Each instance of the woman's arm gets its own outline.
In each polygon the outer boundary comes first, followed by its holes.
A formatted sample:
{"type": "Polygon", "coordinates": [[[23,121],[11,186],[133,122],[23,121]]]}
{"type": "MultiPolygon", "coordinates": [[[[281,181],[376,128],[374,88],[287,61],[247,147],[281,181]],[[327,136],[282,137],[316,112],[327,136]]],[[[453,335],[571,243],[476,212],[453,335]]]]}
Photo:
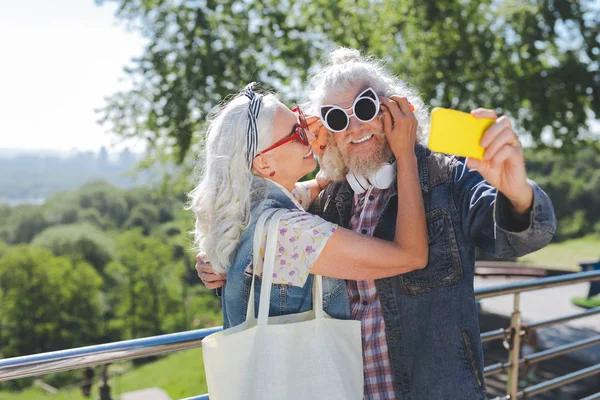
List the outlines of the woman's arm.
{"type": "Polygon", "coordinates": [[[316,178],[308,181],[304,181],[296,183],[294,190],[292,191],[292,195],[302,206],[306,207],[316,198],[321,191],[327,187],[331,181],[322,171],[319,171],[316,176],[316,178]]]}
{"type": "Polygon", "coordinates": [[[423,268],[427,265],[428,255],[428,243],[425,214],[418,173],[417,163],[414,147],[416,140],[417,122],[406,99],[393,96],[392,100],[381,98],[382,105],[386,107],[383,118],[383,129],[397,161],[398,208],[397,213],[395,239],[391,242],[356,233],[346,229],[338,228],[328,240],[311,269],[311,273],[343,279],[374,279],[391,276],[423,268]]]}
{"type": "Polygon", "coordinates": [[[319,171],[317,174],[315,179],[298,183],[304,185],[310,189],[311,195],[311,201],[315,199],[321,191],[327,187],[331,181],[329,178],[327,178],[323,171],[319,171]]]}

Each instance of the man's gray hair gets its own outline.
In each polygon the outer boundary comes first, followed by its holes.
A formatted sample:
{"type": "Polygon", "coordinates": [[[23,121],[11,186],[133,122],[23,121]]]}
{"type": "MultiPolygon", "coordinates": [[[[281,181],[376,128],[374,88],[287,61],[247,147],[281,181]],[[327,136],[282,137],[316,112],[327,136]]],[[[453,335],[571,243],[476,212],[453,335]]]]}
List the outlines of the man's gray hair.
{"type": "MultiPolygon", "coordinates": [[[[414,112],[418,122],[418,138],[421,142],[429,132],[429,112],[427,107],[415,90],[406,83],[393,75],[387,70],[381,61],[372,57],[362,56],[358,50],[341,47],[335,50],[329,54],[328,61],[325,67],[309,78],[307,99],[303,107],[309,115],[319,115],[319,111],[327,94],[334,93],[341,93],[353,88],[357,85],[373,88],[379,96],[388,97],[395,95],[406,97],[415,108],[414,112]]],[[[329,132],[330,138],[325,154],[321,163],[321,167],[328,176],[337,181],[344,179],[348,169],[343,160],[340,152],[335,143],[332,132],[329,132]]]]}

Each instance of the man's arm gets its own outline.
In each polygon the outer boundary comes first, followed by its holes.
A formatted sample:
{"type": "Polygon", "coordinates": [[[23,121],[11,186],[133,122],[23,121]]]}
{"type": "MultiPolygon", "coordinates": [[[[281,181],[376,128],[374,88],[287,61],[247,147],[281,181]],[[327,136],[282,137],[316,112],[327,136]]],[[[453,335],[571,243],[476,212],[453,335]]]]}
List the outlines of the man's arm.
{"type": "Polygon", "coordinates": [[[455,203],[460,210],[464,232],[477,246],[496,256],[520,256],[536,250],[548,244],[552,238],[556,229],[556,220],[552,204],[548,197],[537,185],[527,178],[523,149],[509,119],[505,116],[498,118],[494,110],[478,109],[471,112],[477,118],[490,118],[496,120],[483,134],[480,144],[485,150],[483,160],[470,159],[458,161],[454,171],[454,193],[455,203]]]}
{"type": "Polygon", "coordinates": [[[466,166],[464,159],[459,159],[456,163],[454,168],[453,197],[461,217],[463,233],[475,245],[488,253],[498,257],[519,257],[539,249],[547,245],[553,237],[556,230],[556,219],[551,201],[545,192],[531,180],[527,180],[533,191],[532,203],[524,212],[517,210],[509,199],[502,193],[485,181],[479,172],[466,166]]]}

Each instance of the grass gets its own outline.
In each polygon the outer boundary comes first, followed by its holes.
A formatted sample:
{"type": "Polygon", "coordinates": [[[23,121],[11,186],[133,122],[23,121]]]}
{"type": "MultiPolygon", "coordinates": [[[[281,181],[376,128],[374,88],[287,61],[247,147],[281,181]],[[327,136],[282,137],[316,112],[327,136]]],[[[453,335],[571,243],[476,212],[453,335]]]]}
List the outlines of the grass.
{"type": "MultiPolygon", "coordinates": [[[[119,394],[131,391],[154,387],[162,388],[171,398],[175,400],[207,393],[207,388],[202,357],[202,352],[200,348],[174,353],[156,361],[139,367],[130,369],[121,375],[111,377],[109,381],[112,398],[117,400],[119,394]]],[[[12,392],[0,391],[0,400],[87,400],[99,398],[98,388],[95,384],[92,393],[92,397],[88,398],[83,397],[79,388],[62,391],[55,395],[48,394],[37,388],[33,388],[20,392],[12,392]]],[[[99,367],[96,372],[96,376],[100,375],[99,367]]]]}
{"type": "Polygon", "coordinates": [[[519,259],[518,261],[539,265],[549,269],[556,268],[564,268],[575,271],[581,271],[578,262],[600,259],[600,235],[589,235],[581,238],[574,239],[559,243],[552,243],[540,250],[519,259]]]}

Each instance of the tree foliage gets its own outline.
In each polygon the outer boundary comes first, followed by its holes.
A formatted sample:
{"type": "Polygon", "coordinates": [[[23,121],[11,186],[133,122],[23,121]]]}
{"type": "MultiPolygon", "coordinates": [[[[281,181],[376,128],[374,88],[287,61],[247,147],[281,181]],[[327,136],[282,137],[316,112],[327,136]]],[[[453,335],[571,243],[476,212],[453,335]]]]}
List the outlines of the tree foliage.
{"type": "Polygon", "coordinates": [[[600,12],[592,0],[466,1],[444,0],[365,0],[332,2],[321,0],[269,0],[257,2],[239,1],[96,0],[101,3],[118,3],[117,16],[142,33],[148,40],[143,52],[125,72],[134,84],[131,90],[116,93],[109,98],[103,112],[104,121],[119,135],[143,138],[158,152],[172,154],[180,163],[192,145],[208,112],[221,101],[250,81],[257,80],[281,92],[288,102],[301,97],[301,84],[326,50],[340,45],[354,47],[386,60],[393,73],[413,84],[430,104],[468,110],[477,106],[493,107],[502,113],[510,113],[523,131],[529,133],[536,144],[548,144],[569,150],[587,137],[587,120],[600,110],[600,81],[598,75],[600,48],[600,12]]]}
{"type": "MultiPolygon", "coordinates": [[[[184,211],[181,199],[160,189],[139,188],[124,190],[109,184],[96,182],[73,192],[56,194],[43,205],[0,207],[0,234],[12,240],[0,240],[0,357],[9,357],[185,330],[220,325],[220,300],[212,292],[202,288],[193,266],[194,262],[189,235],[190,214],[184,211]],[[143,228],[125,231],[128,221],[144,220],[143,228]],[[73,224],[62,224],[66,220],[75,220],[73,224]],[[18,244],[18,238],[29,245],[18,244]]],[[[51,383],[62,387],[80,375],[59,374],[49,378],[51,383]]],[[[18,380],[0,386],[10,388],[21,388],[30,384],[30,380],[18,380]]]]}
{"type": "Polygon", "coordinates": [[[32,242],[32,245],[36,245],[48,248],[57,256],[64,255],[82,259],[93,266],[97,271],[102,272],[104,268],[113,258],[114,247],[113,240],[107,235],[99,229],[89,224],[73,224],[71,225],[60,225],[49,228],[38,234],[32,242]]]}
{"type": "Polygon", "coordinates": [[[99,333],[101,318],[100,292],[102,280],[98,273],[86,262],[74,262],[67,257],[56,257],[47,249],[30,246],[21,245],[7,248],[0,259],[0,302],[2,309],[0,316],[0,346],[3,357],[9,357],[75,347],[93,344],[99,333]]]}
{"type": "Polygon", "coordinates": [[[183,298],[183,269],[181,265],[172,262],[172,252],[169,246],[156,238],[144,237],[139,230],[131,230],[124,233],[117,238],[117,250],[118,260],[109,264],[107,270],[111,285],[109,300],[114,310],[115,317],[113,323],[116,328],[121,331],[124,338],[132,338],[156,335],[167,332],[185,329],[186,323],[182,318],[183,298]]]}
{"type": "Polygon", "coordinates": [[[537,152],[529,151],[527,155],[529,172],[532,177],[548,194],[553,202],[558,221],[557,240],[562,240],[579,237],[592,233],[600,233],[600,210],[597,205],[600,204],[600,159],[592,148],[580,150],[575,156],[561,156],[555,155],[548,151],[537,152]]]}

